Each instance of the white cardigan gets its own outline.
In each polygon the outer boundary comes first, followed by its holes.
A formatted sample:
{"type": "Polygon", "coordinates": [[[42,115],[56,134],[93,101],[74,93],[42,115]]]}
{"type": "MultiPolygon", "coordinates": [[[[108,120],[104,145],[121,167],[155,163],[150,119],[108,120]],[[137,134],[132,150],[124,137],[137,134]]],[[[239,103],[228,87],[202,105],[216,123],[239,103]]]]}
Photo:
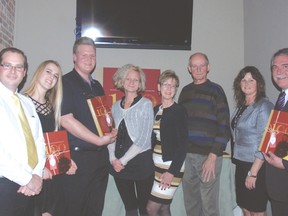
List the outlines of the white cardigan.
{"type": "MultiPolygon", "coordinates": [[[[124,166],[133,158],[137,155],[151,148],[151,137],[153,126],[154,116],[152,103],[148,98],[142,97],[137,103],[127,109],[123,109],[120,104],[122,100],[118,100],[112,107],[112,115],[114,119],[116,128],[118,129],[120,122],[124,119],[127,129],[128,133],[130,137],[133,142],[133,144],[124,155],[124,156],[119,159],[124,166]]],[[[116,159],[115,154],[115,142],[108,145],[110,163],[111,162],[116,159]]]]}

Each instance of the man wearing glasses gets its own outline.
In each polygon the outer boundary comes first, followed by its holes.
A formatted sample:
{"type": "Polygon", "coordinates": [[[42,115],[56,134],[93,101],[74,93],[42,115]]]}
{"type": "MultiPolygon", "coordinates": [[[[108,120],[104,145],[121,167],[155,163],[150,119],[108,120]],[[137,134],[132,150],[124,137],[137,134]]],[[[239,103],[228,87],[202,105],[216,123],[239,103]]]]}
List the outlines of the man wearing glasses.
{"type": "Polygon", "coordinates": [[[189,132],[188,143],[188,151],[185,162],[185,170],[182,182],[184,195],[184,201],[187,215],[212,215],[219,216],[219,194],[220,176],[222,165],[222,156],[230,137],[229,115],[229,109],[226,96],[221,86],[206,78],[210,68],[209,61],[206,55],[202,53],[195,53],[189,57],[188,69],[192,77],[193,82],[184,87],[181,92],[179,98],[179,104],[185,107],[188,115],[188,128],[189,132]]]}
{"type": "Polygon", "coordinates": [[[21,50],[11,47],[3,49],[0,53],[0,138],[0,215],[11,216],[28,216],[32,215],[33,209],[30,203],[32,200],[32,196],[39,194],[42,187],[42,174],[45,162],[45,145],[40,121],[36,112],[33,102],[25,96],[18,93],[18,86],[26,75],[28,66],[25,54],[21,50]]]}

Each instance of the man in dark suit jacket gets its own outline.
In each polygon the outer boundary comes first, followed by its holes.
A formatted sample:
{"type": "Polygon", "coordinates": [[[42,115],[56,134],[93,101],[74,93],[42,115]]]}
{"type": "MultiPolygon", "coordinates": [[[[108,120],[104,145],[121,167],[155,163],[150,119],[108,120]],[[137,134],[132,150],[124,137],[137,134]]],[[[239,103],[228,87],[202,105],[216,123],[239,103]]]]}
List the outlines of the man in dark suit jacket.
{"type": "MultiPolygon", "coordinates": [[[[273,216],[288,216],[288,161],[281,158],[270,152],[264,155],[267,163],[266,170],[266,181],[268,194],[270,198],[273,216]]],[[[283,111],[288,112],[288,105],[287,101],[288,97],[288,47],[283,49],[279,50],[273,55],[271,62],[271,70],[273,79],[275,83],[281,90],[282,95],[285,91],[284,102],[281,106],[281,95],[278,99],[274,109],[283,111]]],[[[287,121],[288,124],[288,118],[287,121]]]]}

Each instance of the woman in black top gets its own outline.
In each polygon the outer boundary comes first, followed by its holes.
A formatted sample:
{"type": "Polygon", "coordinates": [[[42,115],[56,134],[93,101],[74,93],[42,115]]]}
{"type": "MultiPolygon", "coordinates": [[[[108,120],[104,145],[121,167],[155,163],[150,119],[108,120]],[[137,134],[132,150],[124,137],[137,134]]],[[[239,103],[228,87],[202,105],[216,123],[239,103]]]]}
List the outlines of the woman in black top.
{"type": "Polygon", "coordinates": [[[153,158],[155,166],[155,174],[154,183],[148,203],[147,208],[148,215],[152,216],[160,215],[171,216],[170,207],[174,194],[181,181],[184,171],[184,162],[186,154],[186,143],[188,136],[188,130],[186,120],[187,119],[185,109],[179,105],[174,101],[174,97],[177,91],[179,84],[179,79],[175,72],[170,70],[165,70],[160,76],[158,80],[158,89],[161,94],[162,103],[154,108],[155,117],[153,131],[154,132],[153,141],[154,147],[153,158]]]}
{"type": "MultiPolygon", "coordinates": [[[[41,122],[43,132],[48,132],[57,131],[60,127],[61,104],[62,98],[62,71],[59,63],[53,60],[48,60],[41,63],[37,69],[28,88],[25,92],[26,95],[31,98],[35,106],[41,122]]],[[[61,191],[61,175],[52,176],[51,172],[45,167],[43,174],[43,179],[44,179],[42,191],[35,199],[35,210],[37,215],[48,216],[63,216],[63,211],[65,208],[63,194],[61,191]]],[[[77,167],[72,160],[72,165],[66,174],[75,174],[77,167]]]]}

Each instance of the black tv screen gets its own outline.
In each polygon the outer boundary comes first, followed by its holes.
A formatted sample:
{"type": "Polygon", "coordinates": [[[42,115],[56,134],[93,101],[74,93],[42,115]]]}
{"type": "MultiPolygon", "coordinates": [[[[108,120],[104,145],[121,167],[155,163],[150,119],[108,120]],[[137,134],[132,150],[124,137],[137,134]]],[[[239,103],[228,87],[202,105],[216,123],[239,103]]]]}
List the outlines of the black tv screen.
{"type": "Polygon", "coordinates": [[[191,50],[192,17],[193,9],[193,0],[105,0],[77,0],[76,25],[76,38],[83,36],[91,37],[95,42],[97,47],[151,49],[191,50]]]}

